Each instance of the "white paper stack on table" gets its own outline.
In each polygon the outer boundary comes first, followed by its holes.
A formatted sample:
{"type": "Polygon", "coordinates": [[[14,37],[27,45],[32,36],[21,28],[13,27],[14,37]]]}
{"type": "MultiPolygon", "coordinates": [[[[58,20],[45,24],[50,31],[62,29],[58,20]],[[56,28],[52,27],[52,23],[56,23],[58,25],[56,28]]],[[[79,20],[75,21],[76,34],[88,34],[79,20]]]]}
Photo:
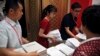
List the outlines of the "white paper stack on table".
{"type": "Polygon", "coordinates": [[[81,42],[79,41],[83,40],[81,41],[86,40],[86,38],[85,34],[79,33],[75,36],[79,37],[79,40],[75,38],[71,38],[67,39],[65,44],[71,47],[71,48],[75,48],[74,49],[79,46],[81,42]]]}
{"type": "Polygon", "coordinates": [[[37,51],[38,54],[39,52],[39,56],[70,56],[74,51],[74,49],[70,48],[70,47],[63,43],[60,44],[53,47],[51,47],[47,49],[41,45],[34,41],[35,42],[33,42],[26,44],[22,45],[22,48],[19,48],[13,51],[25,53],[28,52],[32,52],[37,51]]]}
{"type": "Polygon", "coordinates": [[[67,56],[69,56],[73,54],[74,50],[73,48],[72,50],[72,48],[68,46],[63,43],[61,44],[60,44],[54,47],[56,48],[62,52],[67,56]]]}
{"type": "MultiPolygon", "coordinates": [[[[59,31],[59,29],[55,29],[57,30],[50,31],[47,35],[49,35],[50,37],[50,35],[55,37],[56,39],[56,41],[61,42],[62,40],[61,35],[59,31]]],[[[53,43],[52,42],[49,38],[49,43],[53,43]]]]}
{"type": "Polygon", "coordinates": [[[73,54],[74,51],[75,50],[71,48],[63,43],[62,43],[54,47],[52,47],[47,49],[47,54],[50,56],[69,56],[73,54]]]}
{"type": "Polygon", "coordinates": [[[74,49],[80,45],[80,42],[75,38],[71,38],[67,39],[65,44],[71,47],[71,48],[75,48],[74,49]]]}
{"type": "Polygon", "coordinates": [[[64,54],[60,51],[54,47],[51,47],[47,49],[47,52],[48,56],[67,56],[64,54]]]}
{"type": "Polygon", "coordinates": [[[23,53],[28,52],[32,52],[37,51],[35,52],[39,53],[40,56],[47,56],[46,53],[46,48],[34,41],[35,42],[33,42],[26,44],[22,45],[22,48],[17,49],[14,51],[18,52],[22,52],[23,53]]]}
{"type": "Polygon", "coordinates": [[[80,38],[81,39],[86,40],[87,39],[85,34],[80,33],[79,32],[76,36],[80,38]]]}

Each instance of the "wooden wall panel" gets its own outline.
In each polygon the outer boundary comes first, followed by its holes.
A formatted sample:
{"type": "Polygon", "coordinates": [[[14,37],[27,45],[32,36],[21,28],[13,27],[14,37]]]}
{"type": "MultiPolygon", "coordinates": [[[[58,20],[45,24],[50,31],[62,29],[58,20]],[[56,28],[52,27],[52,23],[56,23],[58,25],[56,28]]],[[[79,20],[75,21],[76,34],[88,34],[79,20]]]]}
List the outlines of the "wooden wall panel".
{"type": "Polygon", "coordinates": [[[35,40],[38,35],[39,26],[39,22],[41,10],[41,0],[25,0],[25,2],[26,8],[25,6],[26,10],[25,8],[26,16],[27,20],[26,18],[27,24],[27,28],[28,32],[27,30],[28,34],[28,40],[32,41],[35,40]]]}
{"type": "Polygon", "coordinates": [[[50,4],[50,0],[42,0],[42,9],[46,7],[46,6],[50,4]]]}

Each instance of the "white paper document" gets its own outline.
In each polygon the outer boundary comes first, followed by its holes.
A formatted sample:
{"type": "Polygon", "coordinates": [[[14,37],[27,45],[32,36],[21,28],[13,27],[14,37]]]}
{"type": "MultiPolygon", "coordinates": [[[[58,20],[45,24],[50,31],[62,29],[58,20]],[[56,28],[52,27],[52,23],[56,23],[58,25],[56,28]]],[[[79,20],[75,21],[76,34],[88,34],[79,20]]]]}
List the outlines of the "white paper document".
{"type": "Polygon", "coordinates": [[[60,51],[54,47],[51,47],[47,49],[47,52],[48,56],[67,56],[64,54],[60,51]]]}
{"type": "Polygon", "coordinates": [[[31,52],[35,52],[35,51],[41,55],[39,56],[42,56],[46,54],[46,48],[34,41],[35,42],[33,42],[26,44],[22,45],[22,48],[17,49],[14,51],[18,52],[18,51],[23,53],[28,52],[28,53],[31,52]]]}
{"type": "Polygon", "coordinates": [[[66,56],[68,56],[72,55],[72,54],[74,51],[75,50],[66,45],[62,43],[63,44],[60,44],[54,47],[64,53],[66,56]]]}
{"type": "Polygon", "coordinates": [[[29,52],[27,53],[37,51],[35,52],[39,53],[39,56],[70,56],[74,51],[74,49],[70,48],[70,47],[63,43],[60,44],[53,47],[51,47],[47,49],[41,45],[34,41],[35,42],[33,42],[26,44],[22,45],[22,48],[19,48],[13,51],[24,53],[29,52]]]}
{"type": "MultiPolygon", "coordinates": [[[[56,38],[56,41],[59,41],[57,42],[62,41],[61,35],[59,31],[59,29],[58,29],[51,31],[46,35],[53,36],[56,38]]],[[[49,38],[49,43],[52,43],[50,39],[49,38]]]]}
{"type": "Polygon", "coordinates": [[[32,42],[27,44],[22,45],[24,49],[28,52],[33,52],[34,51],[38,52],[38,53],[43,51],[47,49],[36,42],[32,42]]]}
{"type": "Polygon", "coordinates": [[[79,32],[76,36],[80,38],[81,39],[86,40],[87,39],[85,34],[80,33],[79,32]]]}
{"type": "Polygon", "coordinates": [[[67,40],[65,44],[73,47],[77,47],[81,44],[80,43],[76,38],[71,38],[67,39],[67,40]]]}
{"type": "Polygon", "coordinates": [[[26,53],[23,49],[24,48],[19,48],[14,50],[15,52],[26,53]]]}

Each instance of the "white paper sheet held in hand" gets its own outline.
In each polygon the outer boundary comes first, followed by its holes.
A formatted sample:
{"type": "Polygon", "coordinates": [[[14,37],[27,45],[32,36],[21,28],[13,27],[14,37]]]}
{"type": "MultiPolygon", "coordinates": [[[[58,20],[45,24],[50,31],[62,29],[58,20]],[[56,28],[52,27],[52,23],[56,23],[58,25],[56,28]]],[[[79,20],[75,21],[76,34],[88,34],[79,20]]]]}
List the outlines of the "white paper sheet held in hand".
{"type": "MultiPolygon", "coordinates": [[[[56,41],[62,41],[60,31],[59,33],[59,29],[55,29],[57,30],[50,31],[47,35],[49,35],[50,37],[50,35],[55,37],[56,39],[56,41]]],[[[49,42],[52,43],[50,39],[49,38],[49,42]]]]}
{"type": "Polygon", "coordinates": [[[14,50],[15,52],[26,53],[23,49],[24,48],[19,48],[14,50]]]}
{"type": "Polygon", "coordinates": [[[38,53],[47,49],[36,42],[32,42],[27,44],[22,45],[24,49],[28,52],[37,51],[38,53]]]}

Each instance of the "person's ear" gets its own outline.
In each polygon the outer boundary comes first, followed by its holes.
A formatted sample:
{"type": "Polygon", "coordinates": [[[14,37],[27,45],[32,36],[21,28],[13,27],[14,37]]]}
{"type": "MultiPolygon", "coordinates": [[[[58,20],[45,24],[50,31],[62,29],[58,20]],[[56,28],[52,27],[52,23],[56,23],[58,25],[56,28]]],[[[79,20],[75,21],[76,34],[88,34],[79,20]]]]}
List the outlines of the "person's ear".
{"type": "Polygon", "coordinates": [[[14,9],[9,9],[9,13],[12,13],[10,14],[14,13],[14,9]]]}

